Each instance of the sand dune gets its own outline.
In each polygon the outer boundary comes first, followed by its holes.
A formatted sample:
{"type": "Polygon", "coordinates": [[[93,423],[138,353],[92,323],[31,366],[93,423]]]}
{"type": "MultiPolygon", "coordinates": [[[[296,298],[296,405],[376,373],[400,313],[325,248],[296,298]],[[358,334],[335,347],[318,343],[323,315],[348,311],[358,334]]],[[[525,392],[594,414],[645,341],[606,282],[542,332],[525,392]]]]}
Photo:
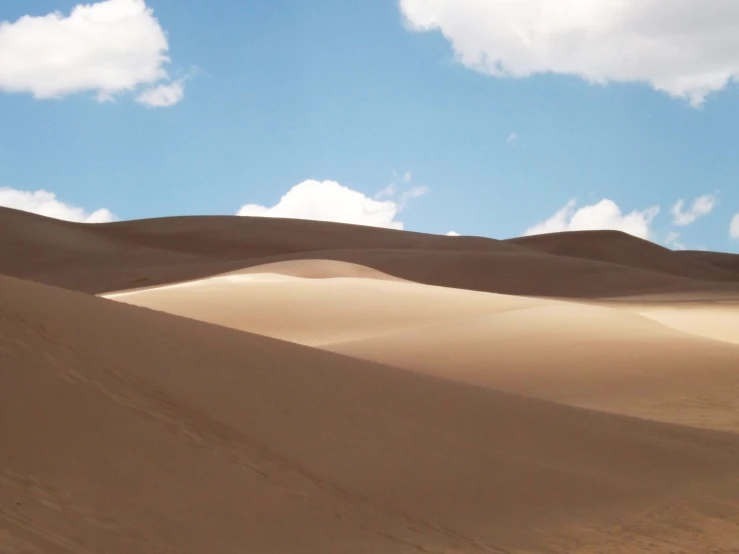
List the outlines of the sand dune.
{"type": "Polygon", "coordinates": [[[369,267],[396,277],[432,285],[508,294],[587,298],[646,294],[707,291],[739,294],[739,273],[716,267],[714,259],[685,261],[683,256],[617,232],[584,232],[571,235],[572,246],[561,256],[533,248],[531,241],[522,244],[477,237],[451,237],[322,222],[238,217],[181,217],[91,225],[62,222],[0,207],[0,267],[4,274],[90,293],[102,293],[196,279],[269,263],[310,259],[342,261],[369,267]],[[656,268],[641,263],[645,249],[659,249],[661,258],[670,258],[670,268],[690,266],[690,271],[665,272],[664,263],[656,268]],[[590,259],[603,243],[619,243],[617,258],[590,259]]]}
{"type": "Polygon", "coordinates": [[[0,550],[25,552],[384,552],[675,552],[731,552],[739,535],[739,436],[640,421],[523,398],[420,375],[37,284],[3,278],[0,341],[4,359],[0,392],[0,444],[4,444],[0,467],[0,550]]]}
{"type": "Polygon", "coordinates": [[[268,336],[314,346],[361,339],[446,322],[542,305],[548,301],[423,285],[396,279],[362,266],[331,261],[309,260],[273,264],[190,282],[106,295],[110,299],[268,336]]]}
{"type": "Polygon", "coordinates": [[[436,326],[326,346],[332,351],[457,380],[582,407],[701,427],[739,431],[739,346],[686,334],[635,313],[599,307],[571,305],[555,305],[534,309],[441,324],[436,326]]]}
{"type": "Polygon", "coordinates": [[[357,275],[373,275],[371,271],[332,262],[309,261],[250,268],[246,274],[221,276],[179,285],[108,296],[115,300],[277,338],[460,381],[573,405],[671,422],[727,430],[739,430],[739,345],[735,344],[739,330],[739,303],[692,303],[689,308],[632,302],[604,306],[444,288],[383,279],[341,277],[351,272],[357,275]],[[298,275],[322,275],[322,279],[302,278],[298,275]],[[289,275],[272,273],[286,267],[289,275]]]}
{"type": "MultiPolygon", "coordinates": [[[[675,252],[651,242],[621,232],[605,231],[568,232],[521,237],[507,240],[506,242],[538,251],[561,256],[580,258],[624,265],[641,269],[690,278],[720,281],[739,281],[739,264],[722,266],[715,263],[719,253],[705,253],[703,257],[683,252],[675,252]]],[[[720,257],[735,260],[738,256],[724,255],[720,257]]]]}
{"type": "Polygon", "coordinates": [[[0,552],[59,553],[428,553],[432,554],[739,553],[739,255],[675,252],[617,233],[584,232],[501,241],[472,237],[447,237],[317,222],[227,217],[185,217],[84,226],[0,208],[0,274],[0,292],[0,552]],[[108,296],[99,298],[49,285],[108,296]]]}

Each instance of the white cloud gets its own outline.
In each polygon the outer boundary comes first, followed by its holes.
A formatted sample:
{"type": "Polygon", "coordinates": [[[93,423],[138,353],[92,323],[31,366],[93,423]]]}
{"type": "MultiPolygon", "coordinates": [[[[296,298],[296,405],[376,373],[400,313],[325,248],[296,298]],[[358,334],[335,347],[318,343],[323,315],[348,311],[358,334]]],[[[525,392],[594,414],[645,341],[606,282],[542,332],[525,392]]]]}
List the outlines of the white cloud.
{"type": "Polygon", "coordinates": [[[30,212],[45,216],[68,221],[87,223],[103,223],[113,221],[117,218],[107,209],[99,209],[89,213],[82,208],[66,204],[58,200],[55,194],[44,190],[30,191],[24,191],[0,186],[0,206],[7,207],[30,212]]]}
{"type": "Polygon", "coordinates": [[[525,230],[524,235],[532,235],[568,231],[599,230],[619,230],[647,240],[651,234],[650,225],[660,210],[658,206],[654,206],[641,211],[635,210],[625,215],[616,203],[609,199],[603,199],[595,204],[576,209],[576,201],[572,200],[548,219],[525,230]]]}
{"type": "Polygon", "coordinates": [[[685,210],[685,203],[683,199],[679,199],[673,206],[671,210],[673,217],[673,224],[679,226],[686,226],[692,224],[697,219],[710,213],[718,203],[717,196],[709,194],[696,198],[689,209],[685,210]]]}
{"type": "Polygon", "coordinates": [[[675,232],[670,230],[667,234],[664,241],[667,246],[675,250],[685,250],[686,246],[680,241],[680,233],[675,232]]]}
{"type": "MultiPolygon", "coordinates": [[[[396,229],[403,229],[403,223],[395,219],[410,199],[419,197],[429,191],[426,187],[416,187],[400,195],[399,199],[379,201],[333,181],[306,180],[296,185],[285,194],[276,205],[269,207],[253,204],[247,204],[238,211],[238,215],[249,216],[305,219],[355,224],[396,229]]],[[[389,195],[393,196],[397,194],[397,190],[393,190],[389,195]]]]}
{"type": "Polygon", "coordinates": [[[506,140],[507,145],[508,144],[513,144],[517,142],[519,138],[519,137],[518,133],[514,131],[510,133],[506,140]]]}
{"type": "Polygon", "coordinates": [[[730,225],[729,234],[732,239],[739,239],[739,212],[732,218],[730,225]]]}
{"type": "Polygon", "coordinates": [[[733,0],[400,0],[400,7],[409,28],[419,31],[438,30],[450,41],[459,60],[466,66],[486,74],[519,78],[544,73],[575,75],[594,83],[621,82],[642,82],[673,96],[687,99],[694,105],[700,105],[708,94],[722,89],[739,76],[739,2],[733,0]]]}
{"type": "Polygon", "coordinates": [[[454,231],[451,231],[446,234],[448,236],[453,236],[458,237],[456,236],[461,236],[460,234],[454,231]]]}
{"type": "Polygon", "coordinates": [[[163,66],[169,61],[167,35],[144,0],[105,0],[97,3],[76,5],[68,16],[58,12],[42,16],[24,16],[14,22],[0,21],[0,90],[8,92],[26,92],[39,99],[56,98],[79,92],[95,92],[99,101],[111,101],[120,93],[133,90],[142,85],[152,85],[166,80],[168,76],[163,66]]]}
{"type": "Polygon", "coordinates": [[[169,107],[177,104],[184,98],[184,86],[182,81],[178,81],[170,84],[162,84],[145,91],[137,97],[137,102],[153,108],[164,107],[169,107]]]}

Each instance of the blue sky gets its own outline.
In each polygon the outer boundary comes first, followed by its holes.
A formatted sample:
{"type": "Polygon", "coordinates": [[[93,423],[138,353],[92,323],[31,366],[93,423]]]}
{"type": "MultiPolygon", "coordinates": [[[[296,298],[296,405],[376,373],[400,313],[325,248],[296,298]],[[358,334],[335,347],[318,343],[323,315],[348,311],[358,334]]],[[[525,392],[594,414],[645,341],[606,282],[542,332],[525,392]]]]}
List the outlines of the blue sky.
{"type": "Polygon", "coordinates": [[[739,36],[739,8],[715,18],[690,16],[678,23],[672,5],[725,5],[724,0],[656,0],[648,23],[623,17],[623,25],[600,32],[611,14],[576,11],[554,18],[545,10],[563,0],[538,0],[544,12],[496,14],[502,3],[459,0],[450,12],[431,0],[291,0],[243,1],[107,0],[70,16],[77,2],[65,0],[4,0],[0,12],[0,96],[0,203],[80,221],[102,207],[119,219],[191,214],[230,214],[261,215],[312,217],[404,228],[408,230],[509,238],[527,232],[588,228],[619,228],[673,247],[738,251],[739,239],[730,238],[730,224],[739,207],[739,88],[730,81],[739,73],[739,48],[728,53],[701,38],[725,30],[739,36]],[[618,36],[633,28],[670,46],[671,25],[694,27],[674,60],[630,49],[618,36]],[[91,35],[77,20],[93,24],[102,16],[105,32],[91,35]],[[45,63],[68,46],[75,54],[45,63]],[[571,29],[597,29],[583,39],[571,29]],[[614,59],[617,46],[633,54],[614,59]]]}

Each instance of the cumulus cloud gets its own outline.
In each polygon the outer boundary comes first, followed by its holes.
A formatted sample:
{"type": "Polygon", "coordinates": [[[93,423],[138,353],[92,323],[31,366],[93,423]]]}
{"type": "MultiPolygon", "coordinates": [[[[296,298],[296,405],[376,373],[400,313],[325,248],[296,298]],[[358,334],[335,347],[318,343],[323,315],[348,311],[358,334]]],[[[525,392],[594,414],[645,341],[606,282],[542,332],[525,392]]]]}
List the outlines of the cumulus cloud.
{"type": "Polygon", "coordinates": [[[90,223],[103,223],[113,221],[117,218],[107,209],[99,209],[89,213],[82,208],[64,203],[57,199],[55,194],[44,190],[26,191],[4,187],[0,187],[0,206],[26,211],[53,218],[75,222],[90,223]]]}
{"type": "Polygon", "coordinates": [[[276,205],[270,207],[254,204],[247,204],[238,211],[238,215],[249,216],[306,219],[382,227],[403,230],[403,223],[395,219],[410,199],[419,197],[429,191],[424,187],[416,187],[399,195],[396,189],[385,195],[398,198],[380,201],[367,196],[359,191],[353,190],[334,181],[306,180],[296,185],[285,194],[276,205]]]}
{"type": "Polygon", "coordinates": [[[732,239],[739,239],[739,212],[732,218],[730,225],[729,234],[732,239]]]}
{"type": "Polygon", "coordinates": [[[451,231],[446,234],[448,236],[461,236],[460,234],[454,231],[451,231]]]}
{"type": "Polygon", "coordinates": [[[440,31],[452,45],[459,61],[468,67],[487,74],[517,78],[544,73],[575,75],[594,83],[621,82],[643,82],[672,96],[686,99],[696,106],[700,105],[711,92],[719,91],[739,76],[739,2],[731,0],[486,0],[400,0],[400,7],[408,27],[417,31],[440,31]]]}
{"type": "MultiPolygon", "coordinates": [[[[42,16],[24,16],[14,22],[0,21],[0,90],[8,92],[26,92],[39,99],[56,98],[79,92],[95,92],[99,101],[110,101],[119,93],[133,90],[142,85],[153,85],[167,81],[168,76],[164,66],[169,61],[167,36],[144,0],[105,0],[97,3],[76,5],[68,15],[57,12],[42,16]]],[[[182,98],[181,81],[150,94],[171,102],[182,98]]]]}
{"type": "Polygon", "coordinates": [[[709,214],[717,204],[717,196],[709,194],[696,198],[688,209],[685,209],[685,203],[683,199],[679,199],[673,206],[671,210],[673,218],[673,224],[677,226],[686,226],[691,224],[701,217],[709,214]]]}
{"type": "Polygon", "coordinates": [[[625,214],[616,203],[609,199],[603,199],[599,202],[576,209],[576,200],[572,200],[548,219],[525,230],[524,235],[532,235],[568,231],[601,230],[616,230],[625,232],[640,238],[647,239],[651,236],[650,225],[661,209],[657,205],[641,211],[636,210],[625,214]]]}

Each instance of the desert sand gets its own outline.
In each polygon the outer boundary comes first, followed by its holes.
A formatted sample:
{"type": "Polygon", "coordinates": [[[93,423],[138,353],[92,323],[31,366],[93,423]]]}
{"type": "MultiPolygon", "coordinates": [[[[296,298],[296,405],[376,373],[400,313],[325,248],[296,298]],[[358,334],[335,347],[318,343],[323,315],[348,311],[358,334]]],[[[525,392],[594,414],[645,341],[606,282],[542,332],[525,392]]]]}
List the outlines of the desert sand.
{"type": "Polygon", "coordinates": [[[0,208],[0,552],[105,553],[255,552],[264,553],[724,553],[739,552],[739,255],[674,251],[615,232],[566,233],[501,241],[472,237],[446,237],[316,222],[227,217],[174,218],[85,226],[0,208]]]}

